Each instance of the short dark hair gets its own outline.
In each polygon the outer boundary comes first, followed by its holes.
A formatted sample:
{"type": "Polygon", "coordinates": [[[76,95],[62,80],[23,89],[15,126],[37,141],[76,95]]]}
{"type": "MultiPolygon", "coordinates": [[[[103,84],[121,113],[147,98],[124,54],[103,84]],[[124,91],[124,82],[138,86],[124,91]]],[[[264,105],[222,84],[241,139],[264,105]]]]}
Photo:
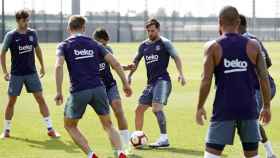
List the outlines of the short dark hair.
{"type": "Polygon", "coordinates": [[[158,20],[154,18],[149,19],[146,23],[145,26],[147,28],[153,25],[158,29],[160,28],[160,24],[158,20]]]}
{"type": "Polygon", "coordinates": [[[238,11],[235,7],[231,6],[225,6],[220,12],[219,14],[219,18],[223,21],[224,25],[228,25],[229,26],[234,25],[238,25],[240,22],[240,17],[238,11]]]}
{"type": "Polygon", "coordinates": [[[21,10],[17,11],[15,15],[16,21],[19,21],[21,19],[27,19],[30,15],[29,11],[25,10],[21,10]]]}
{"type": "Polygon", "coordinates": [[[75,30],[82,29],[84,26],[86,22],[86,18],[80,15],[72,15],[69,19],[68,25],[69,25],[70,30],[75,30]]]}
{"type": "Polygon", "coordinates": [[[99,40],[97,39],[102,39],[106,41],[109,41],[110,40],[109,36],[107,32],[104,28],[98,28],[94,31],[93,35],[94,39],[99,40]]]}
{"type": "Polygon", "coordinates": [[[240,14],[240,25],[243,26],[247,27],[247,22],[246,17],[242,14],[240,14]]]}

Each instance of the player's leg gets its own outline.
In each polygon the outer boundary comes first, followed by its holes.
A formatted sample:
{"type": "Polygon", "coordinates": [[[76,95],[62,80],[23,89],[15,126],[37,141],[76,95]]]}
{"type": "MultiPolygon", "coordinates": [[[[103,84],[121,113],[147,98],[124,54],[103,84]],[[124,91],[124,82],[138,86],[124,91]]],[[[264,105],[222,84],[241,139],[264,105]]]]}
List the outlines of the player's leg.
{"type": "Polygon", "coordinates": [[[147,109],[152,105],[152,90],[154,88],[150,85],[149,85],[143,90],[142,94],[139,99],[139,103],[136,109],[135,110],[135,127],[136,131],[142,131],[144,123],[144,114],[147,109]]]}
{"type": "Polygon", "coordinates": [[[33,75],[29,75],[25,76],[24,82],[27,90],[30,93],[32,93],[35,99],[39,106],[40,112],[43,117],[43,120],[45,124],[48,131],[48,135],[53,138],[57,138],[60,137],[60,134],[55,131],[52,124],[52,119],[51,121],[49,110],[45,100],[43,96],[42,90],[42,86],[39,78],[37,74],[31,74],[33,75]]]}
{"type": "Polygon", "coordinates": [[[98,87],[94,89],[93,90],[93,97],[91,101],[90,100],[90,104],[98,115],[100,119],[100,121],[103,127],[107,134],[113,148],[114,148],[114,152],[115,156],[118,156],[118,158],[126,158],[125,152],[122,150],[122,146],[120,136],[117,130],[115,129],[111,120],[110,114],[110,110],[107,96],[106,91],[104,87],[98,87]]]}
{"type": "Polygon", "coordinates": [[[107,90],[107,94],[109,101],[110,104],[113,110],[115,116],[117,120],[119,131],[124,149],[129,153],[130,151],[129,147],[130,147],[129,143],[130,135],[128,129],[127,119],[126,119],[122,105],[121,98],[119,94],[119,92],[117,86],[114,86],[107,90]]]}
{"type": "Polygon", "coordinates": [[[17,76],[11,75],[9,83],[8,94],[8,101],[6,105],[5,114],[4,127],[3,132],[1,135],[2,140],[4,138],[10,137],[10,133],[12,120],[14,113],[14,107],[17,100],[17,98],[20,94],[23,86],[23,77],[21,76],[17,76]]]}
{"type": "Polygon", "coordinates": [[[245,157],[248,158],[259,158],[258,151],[258,146],[259,142],[261,139],[261,137],[259,129],[259,124],[258,120],[245,120],[241,121],[238,121],[237,125],[238,131],[239,136],[242,143],[244,154],[245,157]]]}
{"type": "Polygon", "coordinates": [[[88,155],[89,158],[95,158],[96,156],[93,151],[89,146],[88,142],[84,135],[81,132],[78,127],[78,122],[82,117],[86,109],[87,104],[91,101],[92,95],[91,90],[86,90],[84,91],[83,91],[71,94],[66,103],[64,113],[64,126],[66,130],[76,144],[81,148],[84,153],[88,155]]]}
{"type": "Polygon", "coordinates": [[[153,95],[152,106],[153,112],[157,120],[160,131],[160,136],[158,140],[154,143],[149,146],[152,147],[165,147],[169,146],[169,144],[167,132],[167,124],[166,117],[164,111],[163,112],[164,107],[167,103],[168,98],[171,91],[171,82],[162,80],[157,82],[153,89],[153,95]]]}
{"type": "Polygon", "coordinates": [[[220,158],[224,149],[225,145],[232,145],[233,143],[235,132],[235,121],[215,121],[217,122],[212,121],[209,126],[207,135],[206,140],[206,147],[204,155],[204,158],[220,158]]]}

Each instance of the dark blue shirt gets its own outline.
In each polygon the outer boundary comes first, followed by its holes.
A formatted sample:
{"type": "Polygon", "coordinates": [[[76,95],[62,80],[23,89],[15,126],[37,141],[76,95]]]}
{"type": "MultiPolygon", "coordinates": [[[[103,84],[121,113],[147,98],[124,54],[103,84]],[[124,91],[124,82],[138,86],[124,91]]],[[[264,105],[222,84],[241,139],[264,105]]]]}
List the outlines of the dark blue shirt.
{"type": "Polygon", "coordinates": [[[152,42],[148,40],[144,41],[139,47],[138,52],[134,60],[134,63],[137,63],[144,57],[147,72],[148,84],[154,84],[156,81],[161,80],[165,80],[170,81],[170,77],[168,72],[167,70],[169,62],[170,56],[174,58],[177,54],[175,49],[172,45],[170,41],[163,37],[160,37],[160,39],[156,41],[152,42]]]}
{"type": "MultiPolygon", "coordinates": [[[[108,89],[116,85],[116,81],[113,76],[111,71],[110,66],[104,59],[101,59],[99,66],[100,75],[101,79],[103,82],[106,88],[107,89],[108,89]]],[[[113,54],[113,50],[108,46],[105,46],[105,47],[108,51],[109,52],[113,54]]]]}
{"type": "Polygon", "coordinates": [[[35,59],[34,50],[38,45],[38,39],[37,34],[34,30],[30,29],[29,29],[24,33],[20,33],[15,30],[8,32],[5,36],[2,47],[2,52],[6,52],[9,48],[10,49],[11,55],[11,74],[14,75],[21,76],[36,73],[35,59]]]}
{"type": "Polygon", "coordinates": [[[222,57],[220,63],[215,68],[214,75],[215,73],[216,93],[213,110],[212,121],[240,120],[248,120],[257,119],[258,117],[256,100],[255,99],[255,93],[254,82],[252,82],[255,76],[255,66],[250,60],[247,54],[246,46],[247,48],[248,39],[238,34],[230,33],[223,36],[217,40],[222,49],[222,57]]]}
{"type": "Polygon", "coordinates": [[[89,89],[95,88],[103,85],[103,84],[100,78],[99,67],[100,60],[102,60],[108,53],[106,49],[101,45],[90,38],[82,35],[76,35],[70,37],[59,44],[57,50],[57,56],[64,56],[67,66],[69,73],[71,85],[70,90],[71,94],[72,93],[84,90],[89,89]]]}

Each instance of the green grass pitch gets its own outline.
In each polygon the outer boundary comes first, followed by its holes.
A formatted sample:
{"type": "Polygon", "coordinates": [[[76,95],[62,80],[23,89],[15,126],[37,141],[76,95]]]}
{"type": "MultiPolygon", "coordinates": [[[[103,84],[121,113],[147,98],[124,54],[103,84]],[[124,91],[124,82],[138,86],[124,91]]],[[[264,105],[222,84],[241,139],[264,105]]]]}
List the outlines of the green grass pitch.
{"type": "MultiPolygon", "coordinates": [[[[11,134],[13,138],[5,140],[0,140],[0,158],[70,158],[85,157],[81,151],[72,141],[66,132],[63,127],[63,106],[57,107],[53,100],[55,93],[54,68],[56,44],[41,44],[44,54],[47,73],[42,80],[44,91],[44,95],[48,103],[55,128],[62,134],[61,139],[56,140],[52,140],[48,138],[44,124],[39,112],[38,107],[33,97],[24,90],[16,105],[11,134]]],[[[173,83],[173,90],[166,110],[168,125],[168,130],[171,144],[170,148],[163,150],[152,150],[148,149],[142,150],[134,150],[132,158],[192,158],[203,157],[204,141],[208,123],[203,127],[196,125],[194,117],[196,106],[202,66],[203,43],[174,43],[183,60],[184,70],[188,82],[185,87],[181,87],[177,82],[177,74],[173,60],[170,61],[169,71],[171,75],[173,83]]],[[[88,139],[91,146],[101,158],[109,158],[113,156],[111,147],[104,132],[103,131],[96,115],[91,108],[89,108],[80,123],[80,127],[88,139]]],[[[138,71],[135,73],[132,86],[134,93],[130,99],[123,96],[123,104],[129,124],[129,131],[134,131],[134,110],[137,104],[138,98],[144,88],[146,81],[146,72],[142,61],[138,71]]],[[[272,122],[266,129],[275,151],[279,156],[280,152],[280,98],[278,93],[272,102],[272,122]]],[[[116,57],[124,64],[130,63],[137,49],[138,43],[121,44],[112,44],[116,57]]],[[[269,42],[264,44],[269,51],[273,62],[273,65],[270,71],[276,80],[279,92],[280,81],[279,77],[280,67],[280,51],[279,42],[269,42]]],[[[150,141],[154,141],[160,133],[154,116],[151,111],[146,111],[144,130],[150,141]]],[[[7,82],[3,81],[3,76],[1,73],[0,86],[0,110],[1,112],[0,127],[2,131],[4,107],[7,100],[7,82]]],[[[237,136],[234,146],[228,146],[225,150],[224,157],[234,158],[238,158],[242,157],[241,146],[237,136]]],[[[214,90],[212,85],[211,94],[207,102],[207,113],[209,118],[211,113],[214,90]]],[[[68,77],[64,78],[64,97],[68,97],[68,77]]],[[[261,144],[260,149],[261,156],[264,157],[264,149],[261,144]]],[[[63,72],[68,76],[67,70],[63,72]]],[[[11,58],[7,57],[8,62],[11,58]]]]}

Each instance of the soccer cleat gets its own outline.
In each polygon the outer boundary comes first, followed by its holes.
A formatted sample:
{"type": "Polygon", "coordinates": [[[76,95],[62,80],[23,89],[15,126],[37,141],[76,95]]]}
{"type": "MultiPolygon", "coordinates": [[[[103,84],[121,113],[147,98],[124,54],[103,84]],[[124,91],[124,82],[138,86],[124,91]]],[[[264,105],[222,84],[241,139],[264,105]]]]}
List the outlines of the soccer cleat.
{"type": "Polygon", "coordinates": [[[93,154],[91,158],[98,158],[96,154],[93,154]]]}
{"type": "Polygon", "coordinates": [[[275,155],[273,155],[271,156],[266,158],[277,158],[277,156],[275,155]]]}
{"type": "Polygon", "coordinates": [[[1,135],[0,138],[3,139],[11,137],[10,136],[10,131],[9,130],[5,130],[1,135]]]}
{"type": "Polygon", "coordinates": [[[119,158],[127,158],[127,156],[122,152],[121,152],[118,157],[119,158]]]}
{"type": "Polygon", "coordinates": [[[48,131],[48,136],[52,138],[59,138],[61,135],[53,129],[52,129],[48,131]]]}
{"type": "Polygon", "coordinates": [[[159,139],[154,143],[150,144],[149,147],[154,148],[160,148],[165,147],[169,147],[170,144],[169,143],[168,139],[165,140],[159,139]]]}

